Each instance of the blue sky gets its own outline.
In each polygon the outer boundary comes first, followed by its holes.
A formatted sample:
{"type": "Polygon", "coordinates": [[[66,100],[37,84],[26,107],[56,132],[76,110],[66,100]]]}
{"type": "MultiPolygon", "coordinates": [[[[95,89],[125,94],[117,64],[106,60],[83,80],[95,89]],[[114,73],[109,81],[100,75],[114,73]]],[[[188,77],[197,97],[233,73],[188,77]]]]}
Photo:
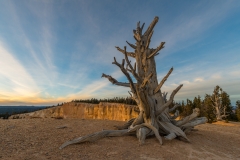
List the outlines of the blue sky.
{"type": "Polygon", "coordinates": [[[127,97],[129,89],[113,85],[106,79],[100,77],[103,72],[123,82],[127,81],[117,66],[111,64],[115,56],[120,62],[124,55],[116,50],[114,46],[124,47],[127,39],[130,43],[135,43],[132,32],[138,21],[145,22],[145,29],[156,15],[160,18],[155,28],[150,47],[155,49],[162,41],[166,42],[165,47],[156,58],[157,66],[157,71],[159,82],[173,65],[174,71],[161,89],[170,93],[180,84],[185,84],[174,99],[179,100],[192,99],[199,94],[202,98],[206,93],[210,95],[216,85],[220,85],[230,96],[232,105],[235,105],[235,101],[240,99],[240,1],[206,0],[185,1],[177,0],[173,1],[133,0],[120,1],[112,0],[90,0],[80,1],[44,0],[40,1],[34,0],[2,0],[0,4],[0,66],[0,105],[50,105],[75,99],[96,98],[111,98],[116,96],[127,97]]]}

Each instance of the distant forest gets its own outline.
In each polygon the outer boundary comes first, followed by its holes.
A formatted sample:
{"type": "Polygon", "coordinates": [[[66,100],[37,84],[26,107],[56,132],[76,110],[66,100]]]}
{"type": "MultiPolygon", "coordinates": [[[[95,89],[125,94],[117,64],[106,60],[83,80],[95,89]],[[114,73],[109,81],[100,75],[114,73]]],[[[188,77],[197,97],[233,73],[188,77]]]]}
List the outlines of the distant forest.
{"type": "MultiPolygon", "coordinates": [[[[233,121],[240,121],[240,101],[239,99],[236,103],[236,108],[234,108],[231,104],[230,98],[229,95],[218,86],[216,86],[214,91],[212,95],[206,94],[204,98],[202,98],[199,96],[196,97],[192,100],[187,99],[186,101],[174,102],[171,104],[171,108],[172,107],[176,105],[180,106],[176,108],[172,113],[173,115],[178,109],[177,113],[178,112],[180,117],[186,117],[186,116],[191,114],[194,108],[198,108],[200,109],[200,113],[199,117],[207,117],[208,121],[208,123],[211,123],[217,121],[216,116],[216,107],[215,109],[216,98],[218,98],[219,104],[223,107],[219,109],[222,115],[223,113],[227,116],[222,119],[226,121],[224,122],[233,121]]],[[[98,104],[101,102],[118,103],[122,103],[132,105],[137,105],[137,103],[130,97],[125,98],[121,97],[113,97],[115,98],[107,99],[98,99],[94,98],[90,99],[86,99],[72,100],[72,102],[78,102],[87,103],[98,104]]]]}
{"type": "Polygon", "coordinates": [[[86,103],[99,104],[101,102],[117,103],[122,103],[132,105],[136,105],[138,104],[134,101],[136,100],[134,100],[129,97],[125,98],[121,97],[116,97],[109,99],[110,98],[106,99],[98,99],[94,98],[90,99],[86,99],[82,100],[83,99],[77,100],[72,100],[72,102],[79,102],[86,103]]]}

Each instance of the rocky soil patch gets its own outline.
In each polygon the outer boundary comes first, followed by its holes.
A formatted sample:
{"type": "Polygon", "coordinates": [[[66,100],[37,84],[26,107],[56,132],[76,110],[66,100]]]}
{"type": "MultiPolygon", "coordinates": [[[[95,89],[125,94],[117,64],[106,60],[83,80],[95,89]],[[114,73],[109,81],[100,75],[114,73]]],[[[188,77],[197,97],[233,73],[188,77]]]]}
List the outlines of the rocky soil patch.
{"type": "Polygon", "coordinates": [[[130,159],[147,159],[151,160],[162,159],[240,159],[240,123],[226,123],[220,122],[213,124],[205,124],[195,127],[198,131],[191,132],[188,136],[192,143],[185,142],[175,139],[171,141],[164,140],[162,146],[160,146],[158,141],[154,136],[147,139],[145,145],[139,145],[137,138],[133,136],[105,138],[92,143],[86,143],[68,146],[62,150],[59,150],[59,146],[66,141],[81,136],[104,129],[114,129],[113,125],[121,125],[125,123],[118,121],[101,120],[67,119],[52,119],[22,119],[0,120],[0,159],[9,160],[15,159],[24,160],[32,159],[37,160],[51,159],[55,160],[66,159],[87,159],[130,159]]]}

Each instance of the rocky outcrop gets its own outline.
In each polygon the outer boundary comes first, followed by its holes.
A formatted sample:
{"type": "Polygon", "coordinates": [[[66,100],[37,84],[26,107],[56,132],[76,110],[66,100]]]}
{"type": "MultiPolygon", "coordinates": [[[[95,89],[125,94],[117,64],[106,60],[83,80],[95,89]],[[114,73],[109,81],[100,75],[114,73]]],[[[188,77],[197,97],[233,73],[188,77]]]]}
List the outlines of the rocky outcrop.
{"type": "Polygon", "coordinates": [[[69,118],[90,119],[106,119],[111,120],[126,121],[132,118],[134,118],[138,116],[138,114],[137,110],[138,110],[137,106],[117,103],[113,103],[101,102],[100,104],[78,103],[72,102],[68,102],[70,103],[65,103],[64,105],[50,108],[37,111],[29,113],[13,115],[8,118],[12,119],[31,118],[49,118],[64,119],[69,118]]]}

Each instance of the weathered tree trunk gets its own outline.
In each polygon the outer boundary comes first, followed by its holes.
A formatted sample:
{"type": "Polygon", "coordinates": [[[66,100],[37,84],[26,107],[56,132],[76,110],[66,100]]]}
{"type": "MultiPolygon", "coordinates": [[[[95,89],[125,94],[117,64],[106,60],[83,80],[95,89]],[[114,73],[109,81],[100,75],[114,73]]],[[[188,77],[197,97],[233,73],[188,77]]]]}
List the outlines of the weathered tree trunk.
{"type": "MultiPolygon", "coordinates": [[[[102,73],[102,77],[104,77],[114,84],[120,86],[128,87],[131,91],[130,95],[136,102],[139,108],[139,116],[135,119],[131,120],[121,127],[118,126],[118,129],[124,129],[117,132],[116,136],[125,134],[127,128],[129,134],[130,133],[135,132],[141,144],[144,143],[147,136],[155,134],[161,145],[162,143],[160,134],[165,136],[166,139],[170,140],[175,138],[179,136],[185,138],[188,142],[188,139],[185,134],[185,131],[189,131],[196,125],[204,123],[208,120],[205,117],[201,118],[196,118],[200,111],[194,110],[193,114],[183,119],[184,120],[176,121],[173,117],[169,115],[169,107],[172,103],[175,95],[180,90],[183,85],[179,85],[171,94],[169,100],[166,99],[166,94],[162,96],[161,88],[164,83],[167,79],[173,70],[173,68],[171,68],[165,77],[158,84],[155,60],[155,56],[158,55],[160,50],[164,48],[165,42],[161,42],[159,46],[154,49],[149,47],[150,42],[153,34],[153,29],[157,22],[159,18],[156,16],[145,32],[143,33],[144,22],[140,28],[140,22],[138,22],[136,30],[133,30],[134,36],[136,41],[135,45],[128,42],[129,46],[133,48],[134,52],[126,52],[126,45],[123,49],[116,47],[118,51],[122,52],[125,56],[125,59],[123,59],[121,64],[117,62],[115,56],[113,64],[117,65],[128,79],[129,83],[125,83],[119,82],[115,79],[109,75],[103,74],[102,73]],[[128,58],[129,56],[135,58],[136,62],[132,67],[132,65],[128,58]],[[135,78],[136,82],[133,81],[130,74],[135,78]]],[[[59,148],[62,148],[70,144],[77,143],[85,142],[86,140],[91,141],[96,139],[95,137],[91,139],[92,135],[91,134],[66,143],[59,148]]],[[[100,132],[93,135],[99,137],[107,136],[111,135],[111,130],[107,134],[100,132]]]]}
{"type": "Polygon", "coordinates": [[[226,105],[225,107],[222,103],[222,88],[221,88],[218,86],[217,85],[214,89],[212,97],[210,97],[213,104],[213,106],[215,109],[215,113],[217,121],[221,121],[223,117],[224,118],[225,118],[229,115],[226,115],[226,105]]]}

